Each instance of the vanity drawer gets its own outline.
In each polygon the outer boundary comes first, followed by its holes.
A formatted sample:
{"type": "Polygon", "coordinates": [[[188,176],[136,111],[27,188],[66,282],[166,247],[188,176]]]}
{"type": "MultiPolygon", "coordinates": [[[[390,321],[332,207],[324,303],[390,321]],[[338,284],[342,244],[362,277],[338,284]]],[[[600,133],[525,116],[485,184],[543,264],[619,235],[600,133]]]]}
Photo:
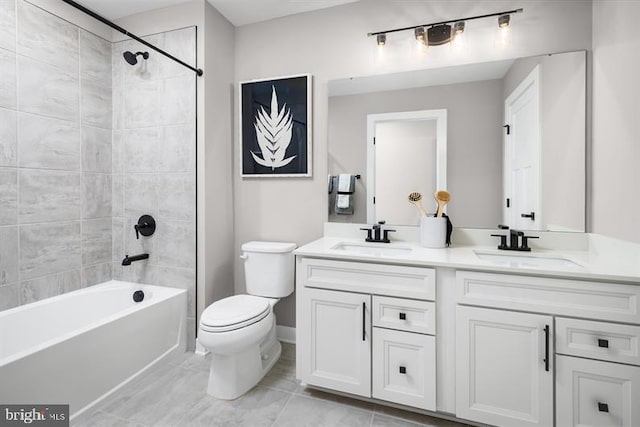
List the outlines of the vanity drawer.
{"type": "Polygon", "coordinates": [[[435,337],[433,336],[377,328],[373,328],[372,355],[372,396],[379,399],[433,411],[436,411],[436,374],[435,337]]]}
{"type": "Polygon", "coordinates": [[[633,285],[574,280],[465,271],[456,271],[456,298],[458,303],[516,310],[573,316],[601,320],[617,321],[636,324],[640,324],[640,286],[633,285]]]}
{"type": "Polygon", "coordinates": [[[616,362],[640,365],[640,350],[639,346],[640,334],[640,327],[574,319],[556,318],[556,352],[560,354],[572,355],[616,362]]]}
{"type": "Polygon", "coordinates": [[[373,318],[372,321],[372,326],[425,334],[435,334],[435,303],[431,302],[379,296],[373,296],[372,311],[373,318]]]}
{"type": "Polygon", "coordinates": [[[343,261],[339,261],[311,258],[299,258],[298,265],[298,280],[306,287],[321,288],[393,296],[401,295],[410,298],[430,300],[435,300],[435,270],[428,268],[343,261]]]}
{"type": "Polygon", "coordinates": [[[640,426],[640,367],[625,365],[566,356],[556,356],[556,426],[640,426]]]}

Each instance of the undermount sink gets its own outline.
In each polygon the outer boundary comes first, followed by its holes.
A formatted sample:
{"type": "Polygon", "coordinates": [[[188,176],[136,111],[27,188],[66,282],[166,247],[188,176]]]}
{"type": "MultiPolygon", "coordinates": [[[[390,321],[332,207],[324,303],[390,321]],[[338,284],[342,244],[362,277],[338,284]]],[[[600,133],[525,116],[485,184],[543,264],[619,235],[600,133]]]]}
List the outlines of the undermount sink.
{"type": "Polygon", "coordinates": [[[542,255],[531,254],[529,253],[525,254],[513,253],[514,254],[478,251],[473,251],[479,259],[500,265],[505,265],[517,267],[560,267],[571,268],[582,267],[581,265],[569,259],[560,256],[542,255]]]}
{"type": "Polygon", "coordinates": [[[391,256],[389,257],[406,255],[412,252],[412,248],[406,247],[388,246],[388,244],[380,243],[366,244],[362,244],[350,242],[341,242],[331,247],[332,250],[343,251],[347,253],[351,253],[360,255],[381,256],[391,256]]]}

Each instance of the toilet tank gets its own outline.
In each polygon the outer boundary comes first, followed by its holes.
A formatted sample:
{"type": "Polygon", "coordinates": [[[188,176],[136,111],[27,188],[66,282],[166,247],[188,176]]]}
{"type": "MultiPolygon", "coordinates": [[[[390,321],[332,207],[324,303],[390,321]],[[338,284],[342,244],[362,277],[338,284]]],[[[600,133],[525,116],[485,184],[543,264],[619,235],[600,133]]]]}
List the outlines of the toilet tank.
{"type": "Polygon", "coordinates": [[[251,295],[275,298],[281,298],[290,295],[294,289],[294,258],[293,251],[296,247],[296,243],[251,241],[243,244],[241,248],[244,261],[246,292],[251,295]]]}

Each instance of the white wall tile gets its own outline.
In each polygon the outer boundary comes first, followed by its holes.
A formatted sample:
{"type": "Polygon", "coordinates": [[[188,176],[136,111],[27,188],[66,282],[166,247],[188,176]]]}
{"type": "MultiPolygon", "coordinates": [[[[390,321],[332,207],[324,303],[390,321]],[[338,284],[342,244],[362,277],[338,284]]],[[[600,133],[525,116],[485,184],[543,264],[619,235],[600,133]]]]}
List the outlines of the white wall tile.
{"type": "Polygon", "coordinates": [[[88,173],[83,173],[82,204],[82,219],[111,217],[112,208],[112,175],[88,173]]]}
{"type": "Polygon", "coordinates": [[[164,174],[158,176],[158,216],[164,220],[193,220],[195,217],[195,178],[193,173],[180,173],[178,174],[164,174]]]}
{"type": "Polygon", "coordinates": [[[79,115],[79,85],[78,72],[70,73],[39,61],[20,56],[18,60],[18,73],[20,77],[18,87],[18,110],[77,122],[79,115]]]}
{"type": "Polygon", "coordinates": [[[167,221],[162,221],[162,227],[158,227],[157,233],[157,243],[155,247],[155,252],[158,260],[153,262],[167,267],[190,268],[195,268],[195,228],[193,223],[189,222],[167,221]]]}
{"type": "Polygon", "coordinates": [[[145,128],[143,129],[134,129],[122,131],[123,158],[124,168],[124,172],[154,172],[158,170],[158,149],[159,129],[155,128],[145,128]]]}
{"type": "Polygon", "coordinates": [[[125,192],[124,185],[124,175],[120,174],[113,174],[112,177],[112,217],[124,217],[124,196],[125,192]]]}
{"type": "Polygon", "coordinates": [[[91,286],[98,284],[103,283],[112,279],[112,263],[107,263],[105,264],[100,264],[86,267],[82,269],[82,287],[86,287],[91,286]]]}
{"type": "Polygon", "coordinates": [[[80,76],[96,80],[102,81],[106,86],[111,87],[112,73],[111,43],[95,35],[84,30],[80,29],[80,76]]]}
{"type": "Polygon", "coordinates": [[[19,220],[20,224],[50,221],[58,221],[80,219],[81,199],[80,172],[70,172],[43,170],[19,169],[19,220]]]}
{"type": "Polygon", "coordinates": [[[16,21],[15,0],[0,0],[0,48],[9,49],[7,50],[15,51],[16,47],[16,21]]]}
{"type": "Polygon", "coordinates": [[[99,219],[90,219],[82,221],[82,242],[84,243],[92,241],[97,241],[110,240],[112,233],[112,222],[111,218],[101,218],[99,219]]]}
{"type": "Polygon", "coordinates": [[[0,107],[3,107],[15,109],[17,105],[17,100],[16,57],[15,53],[4,49],[0,49],[0,107]]]}
{"type": "Polygon", "coordinates": [[[21,279],[26,280],[53,273],[81,269],[81,238],[80,221],[75,222],[26,225],[20,226],[20,263],[21,279]]]}
{"type": "Polygon", "coordinates": [[[155,126],[160,122],[159,106],[160,92],[160,82],[154,81],[142,82],[129,83],[125,85],[123,95],[124,112],[123,113],[123,127],[127,129],[155,126]]]}
{"type": "Polygon", "coordinates": [[[112,130],[89,126],[82,126],[81,130],[82,136],[82,170],[86,172],[96,172],[109,173],[112,169],[112,130]]]}
{"type": "Polygon", "coordinates": [[[161,123],[165,125],[171,125],[195,122],[196,104],[196,90],[194,82],[196,77],[194,73],[191,75],[167,79],[163,81],[163,88],[161,110],[161,123]]]}
{"type": "Polygon", "coordinates": [[[112,88],[103,81],[82,77],[81,80],[81,122],[86,125],[98,126],[104,128],[111,129],[112,125],[112,88]]]}
{"type": "MultiPolygon", "coordinates": [[[[193,28],[186,28],[164,33],[164,44],[163,49],[184,62],[195,67],[196,58],[195,45],[196,47],[195,36],[195,32],[193,28]]],[[[167,58],[162,58],[159,62],[159,73],[162,78],[185,76],[192,76],[193,72],[187,68],[167,58]]]]}
{"type": "Polygon", "coordinates": [[[17,158],[17,113],[12,110],[0,108],[0,166],[16,166],[17,158]]]}
{"type": "Polygon", "coordinates": [[[127,174],[125,177],[125,216],[137,218],[144,214],[149,214],[153,216],[157,215],[158,196],[157,195],[157,179],[156,174],[127,174]]]}
{"type": "Polygon", "coordinates": [[[13,284],[0,285],[0,311],[16,307],[20,305],[20,288],[19,283],[11,283],[13,284]]]}
{"type": "Polygon", "coordinates": [[[7,226],[5,227],[0,227],[0,256],[0,285],[6,285],[19,280],[18,269],[18,226],[7,226]]]}
{"type": "Polygon", "coordinates": [[[18,113],[18,163],[19,167],[55,169],[74,171],[79,171],[81,163],[80,128],[77,123],[65,120],[56,119],[34,114],[18,113]]]}
{"type": "Polygon", "coordinates": [[[78,27],[56,16],[26,2],[19,0],[17,10],[18,21],[17,29],[17,47],[18,53],[59,68],[68,72],[77,74],[78,70],[79,58],[78,27]]]}
{"type": "Polygon", "coordinates": [[[0,225],[12,225],[17,224],[17,214],[18,210],[17,201],[18,197],[17,196],[17,168],[0,168],[0,225]]]}
{"type": "Polygon", "coordinates": [[[125,251],[124,238],[125,222],[126,222],[124,218],[112,218],[112,258],[113,262],[120,262],[124,257],[126,253],[125,251]]]}
{"type": "Polygon", "coordinates": [[[158,152],[158,168],[159,172],[187,172],[195,170],[195,155],[196,143],[195,128],[194,124],[187,124],[164,127],[159,141],[158,152]]]}
{"type": "Polygon", "coordinates": [[[22,281],[20,285],[21,295],[21,304],[26,304],[59,295],[63,293],[79,289],[81,284],[81,277],[80,270],[73,270],[40,277],[26,281],[22,281]]]}

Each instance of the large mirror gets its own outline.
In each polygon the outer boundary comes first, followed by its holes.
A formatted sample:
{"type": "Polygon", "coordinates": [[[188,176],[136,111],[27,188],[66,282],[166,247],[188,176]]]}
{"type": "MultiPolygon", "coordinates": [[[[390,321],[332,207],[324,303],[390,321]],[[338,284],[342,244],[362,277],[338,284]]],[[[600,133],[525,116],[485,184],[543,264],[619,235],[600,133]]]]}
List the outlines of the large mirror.
{"type": "Polygon", "coordinates": [[[410,190],[423,193],[423,207],[429,213],[435,212],[436,205],[432,194],[438,189],[447,189],[452,195],[447,211],[455,227],[495,228],[498,223],[525,230],[585,231],[586,52],[574,52],[391,74],[329,81],[328,146],[329,177],[344,174],[360,175],[351,194],[352,215],[335,208],[338,192],[330,191],[328,199],[329,221],[367,223],[382,220],[399,225],[417,225],[419,218],[417,208],[407,202],[410,190]],[[420,122],[406,118],[434,111],[444,114],[445,128],[438,130],[436,118],[420,122]],[[390,118],[372,131],[372,122],[381,117],[390,118]]]}

